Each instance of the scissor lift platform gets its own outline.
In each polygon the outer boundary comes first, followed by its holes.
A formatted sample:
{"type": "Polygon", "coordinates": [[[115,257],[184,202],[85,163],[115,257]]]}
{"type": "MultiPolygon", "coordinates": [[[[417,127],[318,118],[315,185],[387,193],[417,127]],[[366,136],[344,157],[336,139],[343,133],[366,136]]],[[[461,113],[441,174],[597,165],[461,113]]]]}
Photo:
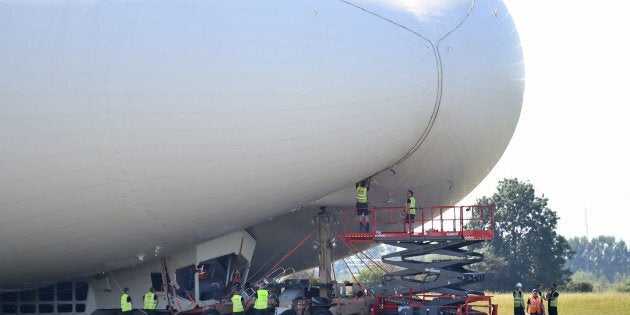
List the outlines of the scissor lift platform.
{"type": "Polygon", "coordinates": [[[407,208],[370,208],[370,229],[366,232],[354,227],[360,222],[355,209],[346,209],[344,216],[346,231],[345,237],[348,242],[376,242],[406,248],[404,250],[382,256],[383,263],[399,266],[400,270],[383,275],[384,286],[380,302],[383,311],[389,308],[384,305],[390,305],[389,310],[385,315],[406,315],[393,310],[392,305],[397,305],[397,310],[409,309],[414,315],[418,312],[417,308],[422,307],[422,314],[495,314],[497,309],[483,293],[467,290],[463,286],[484,280],[486,274],[467,270],[465,266],[482,261],[484,256],[467,249],[469,245],[492,239],[494,235],[493,207],[489,205],[474,206],[435,206],[418,209],[417,221],[405,221],[407,208]],[[478,301],[487,302],[488,313],[476,311],[470,304],[478,301]],[[414,226],[416,228],[405,232],[405,227],[414,226]]]}

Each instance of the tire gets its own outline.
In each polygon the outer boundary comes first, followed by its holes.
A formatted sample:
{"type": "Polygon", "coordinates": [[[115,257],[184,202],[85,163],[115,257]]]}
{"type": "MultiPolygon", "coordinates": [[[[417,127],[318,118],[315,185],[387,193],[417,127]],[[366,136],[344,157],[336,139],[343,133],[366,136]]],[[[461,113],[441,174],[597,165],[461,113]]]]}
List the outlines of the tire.
{"type": "Polygon", "coordinates": [[[292,309],[287,310],[283,311],[280,315],[297,315],[296,311],[292,309]]]}
{"type": "Polygon", "coordinates": [[[328,309],[320,307],[316,307],[312,312],[311,315],[332,315],[332,314],[328,309]]]}
{"type": "Polygon", "coordinates": [[[220,315],[219,312],[213,309],[208,310],[204,311],[202,315],[220,315]]]}

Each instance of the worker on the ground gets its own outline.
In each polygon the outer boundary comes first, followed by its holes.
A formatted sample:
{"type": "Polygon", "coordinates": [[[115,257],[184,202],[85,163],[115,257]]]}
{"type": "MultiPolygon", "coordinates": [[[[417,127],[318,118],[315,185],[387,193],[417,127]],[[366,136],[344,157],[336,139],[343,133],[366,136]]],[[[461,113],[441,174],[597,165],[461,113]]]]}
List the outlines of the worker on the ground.
{"type": "Polygon", "coordinates": [[[525,306],[524,302],[524,298],[522,290],[522,285],[521,283],[517,283],[514,292],[513,290],[514,310],[514,315],[523,315],[525,314],[524,307],[525,306]]]}
{"type": "Polygon", "coordinates": [[[556,290],[557,286],[555,282],[551,284],[550,292],[548,292],[546,296],[546,300],[548,301],[548,314],[551,315],[558,315],[557,306],[558,308],[558,300],[559,294],[556,290]]]}
{"type": "Polygon", "coordinates": [[[254,296],[256,299],[254,306],[255,312],[256,315],[266,315],[268,306],[268,298],[269,292],[265,289],[265,285],[264,281],[260,281],[259,284],[258,290],[256,292],[254,296]]]}
{"type": "Polygon", "coordinates": [[[233,305],[232,309],[234,315],[242,315],[244,312],[244,299],[242,295],[241,296],[242,292],[240,284],[234,286],[234,293],[231,299],[233,305]]]}
{"type": "Polygon", "coordinates": [[[129,295],[129,289],[130,288],[126,287],[123,289],[123,293],[120,300],[121,306],[121,310],[123,314],[131,314],[133,309],[132,304],[132,300],[130,296],[129,295]]]}
{"type": "Polygon", "coordinates": [[[542,314],[544,315],[546,313],[545,310],[545,304],[544,306],[545,297],[543,285],[542,283],[538,283],[536,289],[540,297],[542,302],[541,313],[542,314]]]}
{"type": "Polygon", "coordinates": [[[144,308],[145,312],[149,315],[154,315],[156,314],[157,302],[158,298],[156,294],[155,293],[155,289],[154,287],[150,287],[149,292],[148,292],[143,296],[144,308]]]}
{"type": "Polygon", "coordinates": [[[542,302],[542,298],[538,295],[538,291],[534,288],[532,291],[532,296],[528,298],[527,304],[528,312],[529,315],[542,315],[542,309],[543,305],[542,302]]]}
{"type": "Polygon", "coordinates": [[[412,190],[408,190],[407,195],[407,199],[405,209],[405,220],[403,226],[404,231],[407,232],[413,233],[413,225],[415,217],[416,211],[416,200],[414,196],[414,192],[412,190]],[[409,226],[409,230],[407,230],[407,223],[409,226]]]}
{"type": "Polygon", "coordinates": [[[368,214],[369,214],[368,207],[369,209],[368,202],[369,178],[356,183],[356,193],[357,191],[356,199],[356,203],[357,215],[359,219],[360,226],[359,231],[362,232],[369,232],[370,228],[368,214]]]}

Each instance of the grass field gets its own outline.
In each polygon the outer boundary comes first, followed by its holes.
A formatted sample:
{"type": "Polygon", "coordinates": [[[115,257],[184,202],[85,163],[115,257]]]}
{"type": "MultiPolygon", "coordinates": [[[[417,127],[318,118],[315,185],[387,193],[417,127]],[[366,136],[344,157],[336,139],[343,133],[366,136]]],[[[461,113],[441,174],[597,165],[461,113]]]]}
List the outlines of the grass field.
{"type": "MultiPolygon", "coordinates": [[[[603,293],[566,293],[560,292],[558,310],[559,315],[590,315],[594,314],[603,315],[611,315],[630,314],[630,293],[619,293],[615,292],[603,293]]],[[[513,299],[511,293],[485,293],[493,296],[493,304],[499,304],[499,315],[513,315],[513,299]]]]}

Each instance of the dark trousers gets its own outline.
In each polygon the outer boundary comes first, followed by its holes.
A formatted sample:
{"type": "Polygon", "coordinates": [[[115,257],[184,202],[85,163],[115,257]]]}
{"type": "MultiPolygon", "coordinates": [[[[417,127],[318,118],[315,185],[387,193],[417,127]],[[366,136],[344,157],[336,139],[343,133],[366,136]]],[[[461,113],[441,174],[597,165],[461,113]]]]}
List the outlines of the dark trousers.
{"type": "Polygon", "coordinates": [[[553,307],[549,306],[548,308],[548,312],[549,314],[547,315],[558,315],[557,308],[558,307],[553,307]]]}
{"type": "Polygon", "coordinates": [[[524,311],[524,307],[520,306],[522,307],[514,307],[514,315],[524,315],[525,313],[524,311]]]}

